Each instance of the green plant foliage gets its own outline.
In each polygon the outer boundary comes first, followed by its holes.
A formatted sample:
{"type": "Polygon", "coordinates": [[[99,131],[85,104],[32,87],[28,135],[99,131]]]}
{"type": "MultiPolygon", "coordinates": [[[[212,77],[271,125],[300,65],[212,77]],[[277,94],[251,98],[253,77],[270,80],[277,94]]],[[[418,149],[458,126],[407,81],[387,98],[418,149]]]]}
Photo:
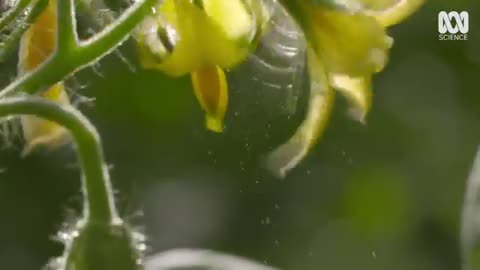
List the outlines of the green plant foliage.
{"type": "MultiPolygon", "coordinates": [[[[334,100],[336,91],[346,98],[350,116],[364,124],[372,104],[372,77],[385,68],[392,40],[387,32],[387,28],[402,21],[421,6],[423,0],[387,1],[286,0],[273,1],[247,0],[206,0],[200,1],[178,0],[139,0],[130,5],[121,0],[19,0],[14,7],[4,13],[0,20],[0,34],[7,36],[0,41],[0,62],[6,62],[20,43],[20,54],[18,76],[0,91],[0,117],[6,119],[16,115],[33,121],[22,121],[23,130],[41,128],[41,134],[48,138],[40,142],[51,150],[58,146],[58,140],[50,140],[60,128],[70,134],[65,142],[73,141],[81,170],[82,202],[82,215],[57,235],[65,246],[61,257],[52,260],[48,267],[57,270],[165,270],[178,269],[271,270],[275,268],[238,257],[206,250],[174,250],[144,257],[146,248],[145,237],[130,226],[118,213],[108,167],[105,161],[100,137],[94,125],[80,112],[71,105],[64,91],[64,83],[84,69],[92,66],[132,37],[140,57],[140,66],[153,69],[151,76],[158,77],[158,71],[177,78],[190,73],[194,93],[206,116],[206,128],[216,132],[223,132],[229,105],[229,73],[247,61],[266,33],[274,26],[271,19],[279,9],[289,22],[289,29],[302,40],[305,71],[309,81],[303,119],[290,137],[265,158],[265,167],[278,177],[286,177],[312,150],[324,133],[334,108],[334,100]],[[87,17],[88,25],[95,29],[86,39],[80,38],[77,12],[87,17]],[[23,49],[34,39],[36,48],[44,50],[41,59],[23,49]],[[104,8],[108,8],[105,21],[101,22],[96,17],[104,8]],[[41,35],[34,31],[37,26],[49,28],[41,35]],[[385,4],[378,9],[372,2],[385,4]],[[23,68],[29,61],[34,63],[28,68],[23,68]],[[27,126],[34,121],[38,126],[27,126]]],[[[414,211],[402,178],[395,178],[395,172],[371,170],[376,172],[356,175],[344,187],[345,198],[341,200],[340,213],[351,218],[349,226],[339,227],[340,234],[356,233],[367,238],[378,232],[392,238],[407,231],[407,221],[414,211]]],[[[464,215],[463,255],[465,262],[475,264],[477,257],[476,225],[468,218],[476,214],[464,215]]],[[[130,93],[143,90],[133,85],[122,100],[143,99],[136,108],[124,106],[119,113],[129,114],[137,110],[147,115],[159,114],[157,100],[145,96],[137,97],[130,93]]],[[[178,107],[176,101],[167,108],[177,117],[188,105],[178,107]]],[[[465,211],[476,212],[476,205],[468,203],[468,191],[465,211]]],[[[170,82],[172,86],[188,87],[184,80],[179,79],[179,83],[170,82]]],[[[301,213],[291,213],[301,220],[308,210],[301,213]]],[[[271,225],[271,217],[266,217],[261,224],[271,225]]],[[[178,103],[182,103],[182,94],[177,94],[178,103]]],[[[146,119],[135,120],[139,126],[146,119]]],[[[157,87],[166,88],[166,83],[157,87]]]]}

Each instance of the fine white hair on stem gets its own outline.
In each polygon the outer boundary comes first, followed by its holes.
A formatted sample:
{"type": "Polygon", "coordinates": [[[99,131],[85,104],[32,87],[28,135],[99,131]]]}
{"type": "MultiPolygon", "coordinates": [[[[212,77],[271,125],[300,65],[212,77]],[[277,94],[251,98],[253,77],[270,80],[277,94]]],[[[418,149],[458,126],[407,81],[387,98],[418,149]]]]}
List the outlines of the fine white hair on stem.
{"type": "Polygon", "coordinates": [[[89,97],[82,94],[81,95],[81,90],[87,87],[89,85],[82,85],[78,80],[76,77],[72,76],[74,85],[72,88],[68,87],[64,87],[67,92],[69,97],[70,97],[70,101],[73,107],[78,108],[82,106],[82,105],[86,105],[88,107],[93,107],[94,103],[96,99],[95,97],[89,97]]]}
{"type": "Polygon", "coordinates": [[[8,117],[4,117],[0,118],[0,138],[1,144],[0,149],[15,149],[19,146],[18,142],[22,137],[21,125],[20,124],[17,117],[13,116],[8,117]]]}
{"type": "Polygon", "coordinates": [[[480,253],[480,177],[480,145],[479,147],[469,177],[466,184],[463,208],[461,230],[460,238],[461,242],[463,265],[465,270],[472,269],[479,269],[480,265],[480,260],[477,258],[480,253]]]}

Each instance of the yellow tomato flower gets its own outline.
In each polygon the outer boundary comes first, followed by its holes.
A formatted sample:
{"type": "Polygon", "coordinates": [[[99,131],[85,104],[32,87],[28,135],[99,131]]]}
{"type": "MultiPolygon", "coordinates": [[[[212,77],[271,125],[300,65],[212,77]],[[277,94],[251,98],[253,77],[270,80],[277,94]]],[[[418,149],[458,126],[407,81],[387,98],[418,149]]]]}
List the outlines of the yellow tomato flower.
{"type": "Polygon", "coordinates": [[[273,151],[267,159],[267,166],[280,176],[284,176],[288,170],[292,169],[304,158],[323,132],[332,107],[334,93],[331,88],[335,89],[345,96],[350,103],[352,116],[363,123],[370,108],[372,96],[371,88],[372,74],[382,71],[386,64],[389,50],[393,43],[393,39],[387,35],[385,27],[395,24],[409,15],[421,6],[423,0],[351,0],[335,1],[339,6],[321,5],[321,1],[305,0],[283,0],[284,4],[295,16],[298,23],[304,31],[308,41],[309,50],[308,54],[311,85],[309,106],[306,118],[291,139],[273,151]]]}
{"type": "MultiPolygon", "coordinates": [[[[57,27],[56,14],[56,6],[57,0],[50,0],[48,5],[45,9],[23,35],[20,43],[18,71],[20,74],[28,72],[36,68],[40,65],[55,51],[56,45],[56,31],[57,27]]],[[[37,146],[42,145],[53,147],[59,146],[69,141],[69,136],[67,131],[62,127],[56,123],[38,118],[34,116],[22,116],[21,122],[26,145],[24,149],[24,154],[27,154],[37,146]]],[[[69,99],[62,82],[60,82],[49,88],[41,94],[42,97],[61,104],[69,104],[69,99]]]]}
{"type": "Polygon", "coordinates": [[[227,108],[228,96],[228,85],[223,69],[232,68],[246,58],[251,48],[251,44],[262,25],[260,17],[253,14],[262,14],[263,10],[256,10],[257,1],[233,0],[199,0],[195,1],[183,0],[164,0],[158,7],[156,16],[147,18],[134,34],[138,42],[141,63],[146,68],[152,68],[160,70],[172,76],[180,76],[190,73],[195,94],[201,106],[206,113],[206,128],[219,133],[223,130],[223,119],[227,108]]]}
{"type": "Polygon", "coordinates": [[[325,129],[334,100],[334,89],[346,97],[351,105],[350,114],[359,121],[364,122],[371,105],[372,93],[372,75],[384,69],[393,40],[386,33],[386,27],[397,23],[418,9],[424,0],[228,0],[165,0],[157,7],[157,15],[146,19],[135,33],[143,66],[158,69],[173,76],[180,76],[191,72],[194,92],[206,114],[207,129],[221,132],[228,99],[228,88],[223,69],[233,67],[246,58],[261,33],[266,30],[265,23],[270,16],[267,6],[282,4],[294,17],[307,39],[308,47],[307,53],[310,79],[310,98],[306,117],[291,139],[273,151],[267,159],[267,166],[281,176],[294,167],[307,155],[311,148],[318,140],[325,129]]]}
{"type": "Polygon", "coordinates": [[[344,0],[344,9],[333,10],[307,4],[308,0],[301,0],[306,15],[310,20],[310,29],[311,45],[325,67],[330,84],[348,98],[353,107],[354,117],[363,122],[370,108],[371,100],[371,78],[373,74],[383,70],[387,62],[389,50],[393,44],[393,39],[387,35],[385,27],[395,24],[409,15],[419,8],[424,0],[344,0]]]}

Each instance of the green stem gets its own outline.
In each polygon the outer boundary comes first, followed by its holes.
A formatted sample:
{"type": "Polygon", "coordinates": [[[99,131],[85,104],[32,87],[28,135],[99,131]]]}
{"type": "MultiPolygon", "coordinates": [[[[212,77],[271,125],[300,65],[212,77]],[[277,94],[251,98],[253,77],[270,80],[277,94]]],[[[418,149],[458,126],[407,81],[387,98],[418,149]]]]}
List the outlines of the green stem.
{"type": "Polygon", "coordinates": [[[16,97],[0,100],[0,118],[12,115],[33,115],[53,121],[63,126],[71,132],[76,145],[78,157],[81,165],[83,175],[82,180],[83,191],[85,199],[84,216],[87,221],[98,224],[110,224],[118,222],[119,218],[115,208],[114,203],[111,184],[107,167],[104,161],[104,156],[99,136],[94,126],[78,111],[72,107],[59,105],[41,98],[31,97],[27,98],[23,97],[16,97]]]}
{"type": "Polygon", "coordinates": [[[0,31],[2,31],[16,19],[21,13],[32,1],[33,0],[20,0],[15,6],[6,12],[4,16],[0,19],[0,31]]]}
{"type": "Polygon", "coordinates": [[[0,62],[5,61],[15,50],[17,44],[23,34],[28,28],[31,23],[33,23],[37,16],[44,10],[48,3],[48,0],[37,0],[33,5],[33,6],[26,17],[19,26],[14,29],[7,37],[8,40],[4,42],[0,48],[0,62]]]}
{"type": "Polygon", "coordinates": [[[46,60],[42,65],[30,72],[23,74],[0,92],[0,99],[17,93],[21,91],[32,94],[37,92],[64,79],[64,78],[99,59],[113,50],[123,42],[129,35],[132,30],[143,20],[146,15],[151,13],[151,9],[159,0],[143,0],[135,3],[114,22],[89,40],[81,42],[68,54],[58,54],[56,53],[46,60]]]}
{"type": "Polygon", "coordinates": [[[96,35],[88,40],[80,42],[80,47],[77,52],[84,58],[90,59],[86,64],[104,55],[98,53],[99,51],[104,52],[104,54],[108,53],[116,47],[111,46],[112,40],[115,40],[117,45],[121,44],[127,37],[130,32],[144,19],[147,14],[151,14],[151,9],[159,0],[144,0],[143,2],[139,1],[137,2],[120,16],[112,25],[106,27],[96,35]],[[128,33],[125,33],[124,29],[129,29],[128,33]]]}
{"type": "Polygon", "coordinates": [[[73,0],[57,0],[57,54],[62,55],[66,54],[72,51],[76,46],[78,39],[76,29],[76,24],[74,4],[73,0]]]}

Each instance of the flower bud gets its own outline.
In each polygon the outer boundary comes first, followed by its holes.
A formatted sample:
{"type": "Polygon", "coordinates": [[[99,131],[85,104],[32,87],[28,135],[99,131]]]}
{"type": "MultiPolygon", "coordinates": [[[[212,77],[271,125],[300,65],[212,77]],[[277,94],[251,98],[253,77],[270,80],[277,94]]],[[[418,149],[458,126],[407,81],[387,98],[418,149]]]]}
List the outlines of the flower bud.
{"type": "Polygon", "coordinates": [[[90,222],[85,224],[80,224],[78,229],[65,233],[66,245],[66,250],[63,258],[57,259],[55,263],[57,268],[68,270],[81,270],[85,269],[98,270],[110,269],[121,270],[125,270],[142,269],[140,260],[141,246],[136,245],[134,235],[129,227],[125,223],[114,224],[94,223],[90,222]]]}

